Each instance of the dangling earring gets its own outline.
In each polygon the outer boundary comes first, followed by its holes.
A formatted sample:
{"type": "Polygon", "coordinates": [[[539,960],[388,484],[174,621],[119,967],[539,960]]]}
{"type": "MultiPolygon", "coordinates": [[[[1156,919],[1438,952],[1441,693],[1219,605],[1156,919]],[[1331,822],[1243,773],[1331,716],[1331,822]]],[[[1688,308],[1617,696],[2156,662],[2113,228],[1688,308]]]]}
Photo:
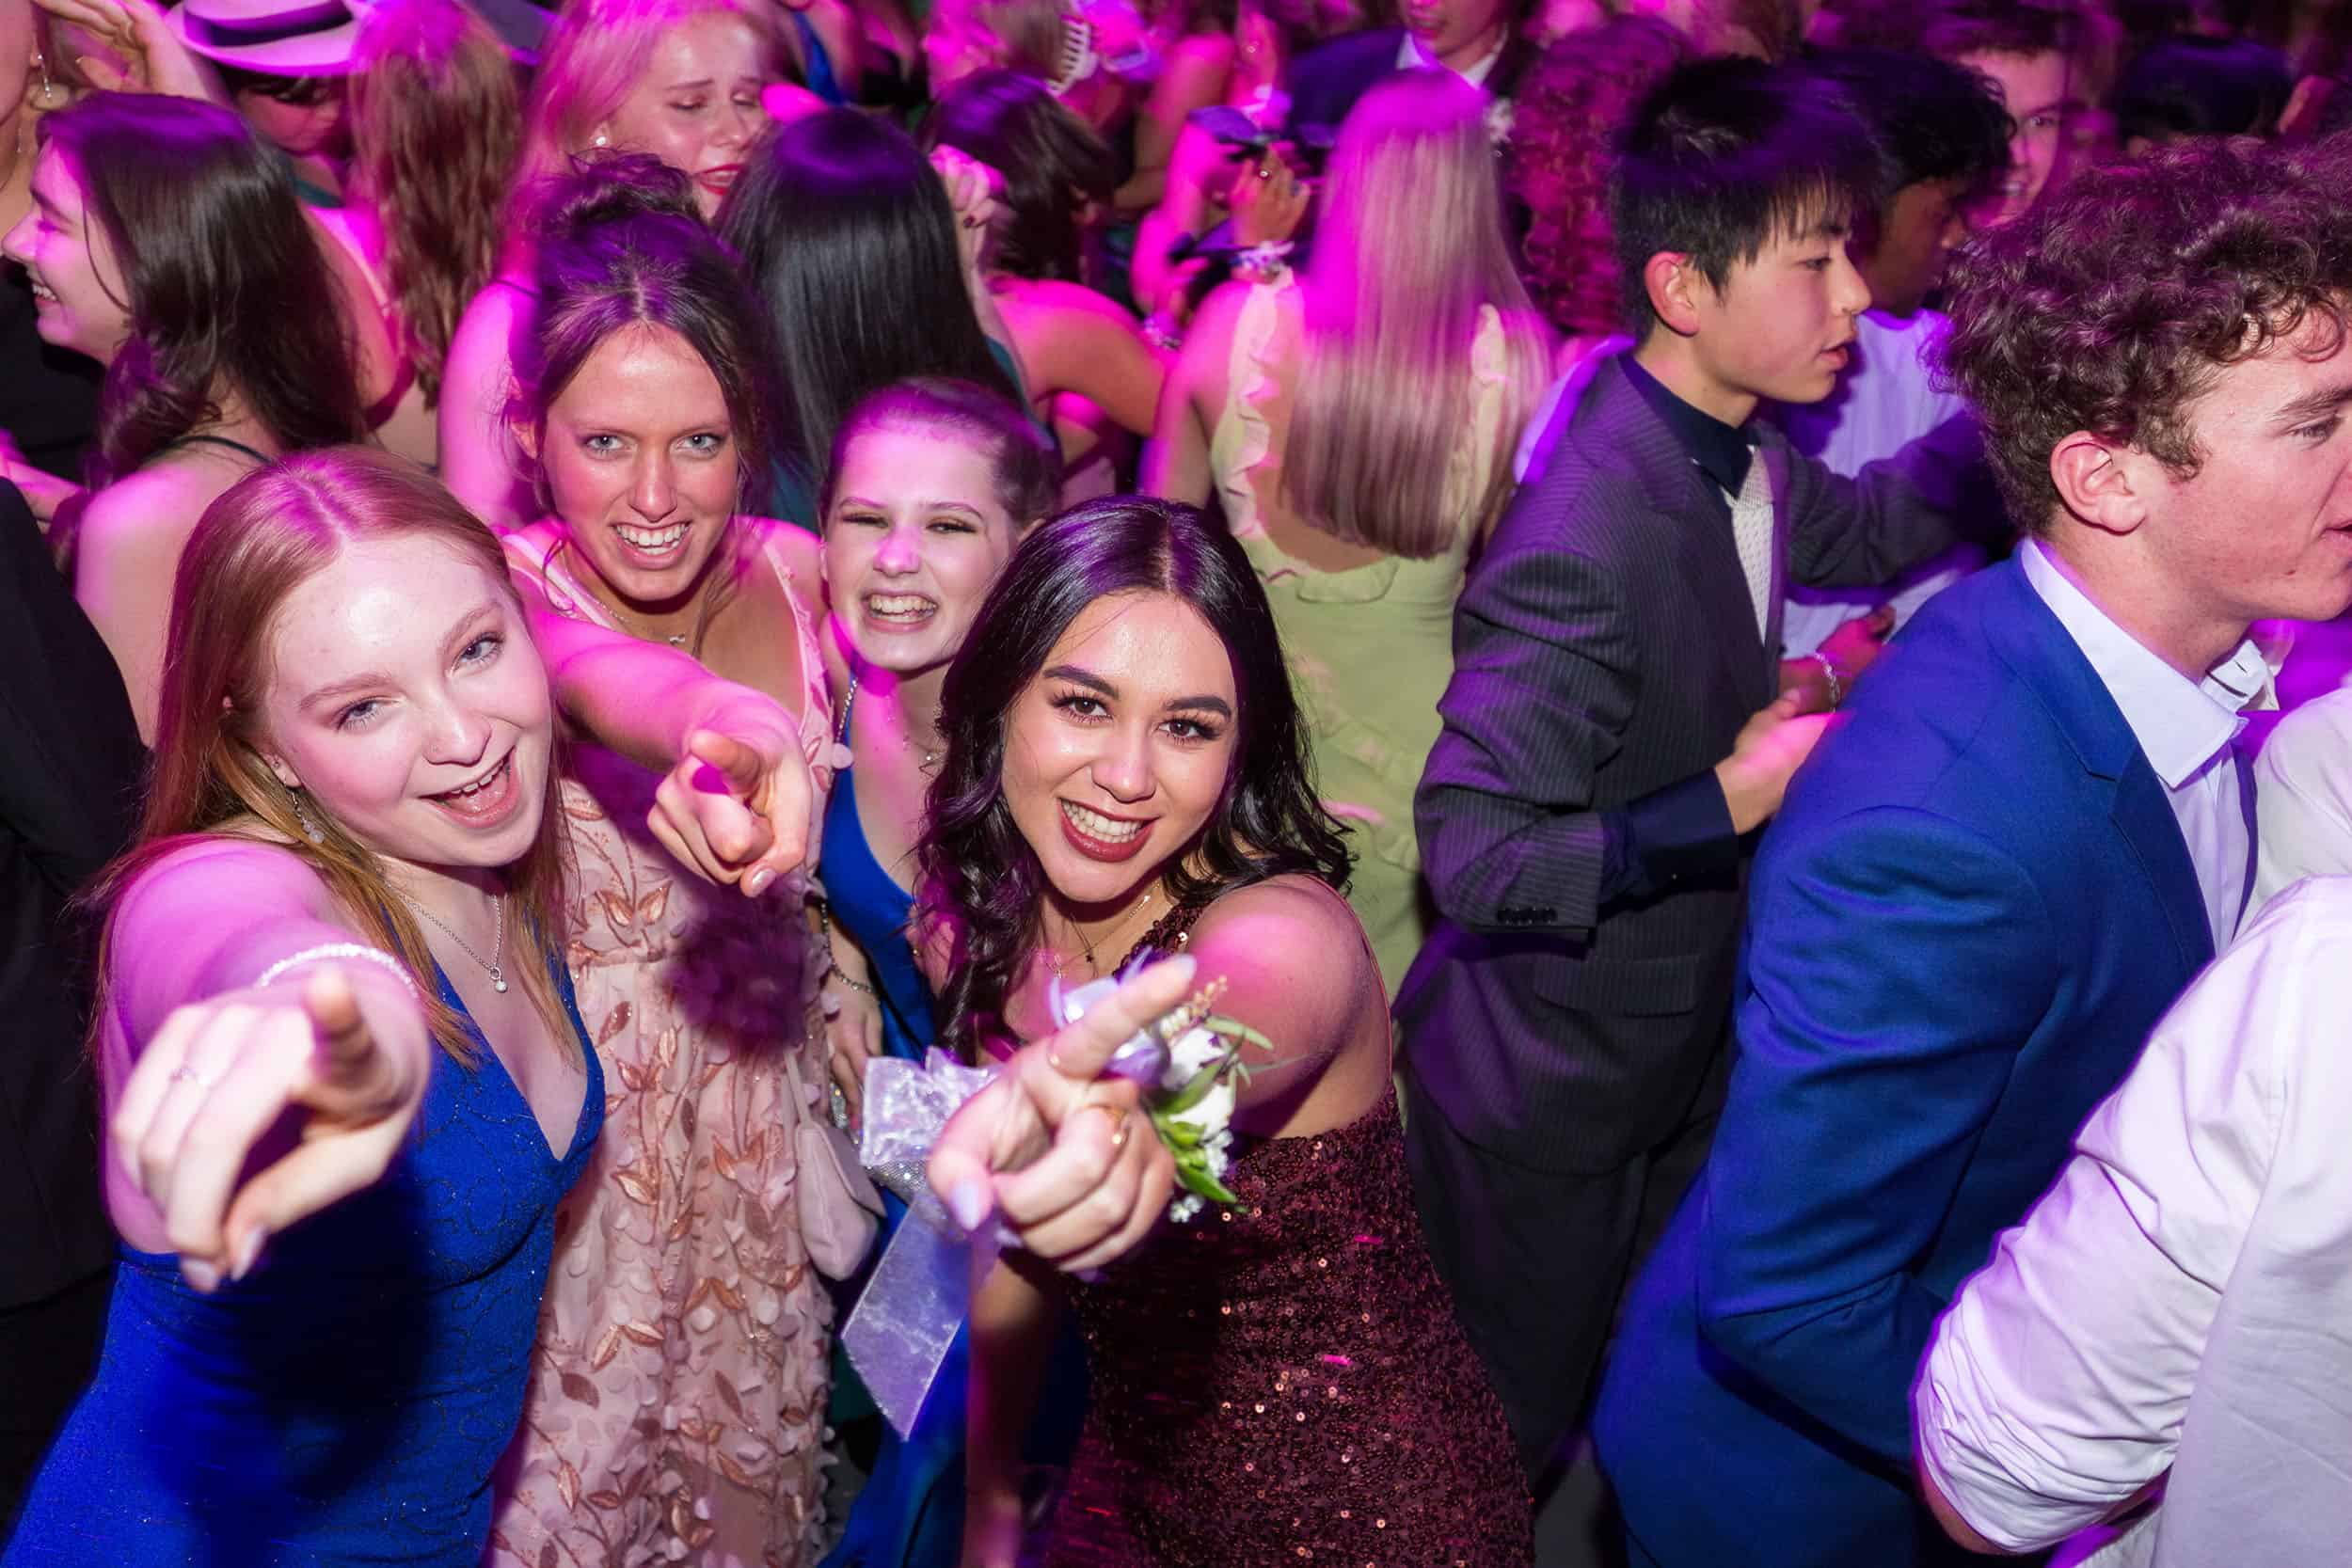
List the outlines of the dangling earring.
{"type": "Polygon", "coordinates": [[[301,792],[294,792],[294,804],[295,815],[307,839],[314,846],[323,844],[325,835],[323,828],[307,811],[301,792]]]}
{"type": "Polygon", "coordinates": [[[33,100],[33,106],[40,111],[46,112],[62,105],[67,97],[64,87],[51,77],[44,53],[36,51],[32,61],[39,73],[40,84],[33,100]]]}

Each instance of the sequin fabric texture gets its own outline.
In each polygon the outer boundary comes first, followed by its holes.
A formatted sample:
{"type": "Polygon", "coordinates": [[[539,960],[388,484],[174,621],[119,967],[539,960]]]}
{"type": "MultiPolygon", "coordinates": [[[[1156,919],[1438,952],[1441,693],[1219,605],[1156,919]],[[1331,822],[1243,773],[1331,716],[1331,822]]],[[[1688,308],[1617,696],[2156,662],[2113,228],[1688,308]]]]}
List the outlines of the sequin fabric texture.
{"type": "Polygon", "coordinates": [[[1411,1196],[1394,1098],[1345,1127],[1315,1137],[1268,1140],[1242,1152],[1229,1183],[1243,1201],[1160,1229],[1144,1248],[1073,1291],[1093,1377],[1093,1402],[1046,1560],[1051,1568],[1222,1568],[1315,1563],[1375,1568],[1521,1568],[1532,1560],[1530,1500],[1502,1410],[1427,1257],[1411,1196]]]}

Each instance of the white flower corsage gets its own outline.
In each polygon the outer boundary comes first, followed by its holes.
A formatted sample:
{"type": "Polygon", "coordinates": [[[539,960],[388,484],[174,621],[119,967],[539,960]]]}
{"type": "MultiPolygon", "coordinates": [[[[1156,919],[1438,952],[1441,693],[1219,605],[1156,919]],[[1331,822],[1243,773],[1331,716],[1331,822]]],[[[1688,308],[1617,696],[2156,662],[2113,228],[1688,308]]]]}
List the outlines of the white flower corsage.
{"type": "MultiPolygon", "coordinates": [[[[1173,1157],[1180,1192],[1169,1205],[1169,1219],[1188,1221],[1209,1202],[1231,1206],[1240,1200],[1222,1180],[1231,1171],[1232,1120],[1241,1085],[1251,1070],[1240,1056],[1245,1044],[1270,1051],[1272,1042],[1247,1025],[1209,1010],[1225,987],[1221,979],[1210,983],[1119,1049],[1104,1071],[1137,1081],[1144,1086],[1143,1103],[1155,1131],[1173,1157]]],[[[1107,976],[1065,991],[1057,979],[1049,986],[1049,1006],[1057,1022],[1066,1026],[1117,990],[1124,975],[1107,976]]]]}
{"type": "Polygon", "coordinates": [[[1497,97],[1489,102],[1485,118],[1485,126],[1491,150],[1500,151],[1508,144],[1515,126],[1515,104],[1512,99],[1497,97]]]}

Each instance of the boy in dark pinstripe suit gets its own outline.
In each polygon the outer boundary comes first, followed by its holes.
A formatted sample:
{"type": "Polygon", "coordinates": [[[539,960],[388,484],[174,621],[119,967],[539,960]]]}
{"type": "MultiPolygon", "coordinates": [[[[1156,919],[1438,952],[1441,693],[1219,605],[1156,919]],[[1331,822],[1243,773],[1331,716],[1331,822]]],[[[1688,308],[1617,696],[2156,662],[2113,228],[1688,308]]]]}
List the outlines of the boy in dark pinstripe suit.
{"type": "MultiPolygon", "coordinates": [[[[1422,857],[1443,919],[1401,988],[1413,1174],[1430,1242],[1502,1397],[1530,1474],[1541,1487],[1577,1420],[1627,1272],[1704,1157],[1719,1099],[1748,843],[1826,722],[1780,691],[1778,620],[1785,585],[1878,583],[1949,542],[1960,478],[1978,451],[1973,429],[1943,430],[1903,457],[1845,482],[1791,451],[1774,429],[1750,420],[1760,400],[1804,403],[1828,395],[1868,293],[1844,251],[1849,215],[1879,186],[1879,150],[1827,85],[1754,61],[1714,60],[1682,68],[1639,111],[1613,182],[1613,217],[1639,346],[1601,368],[1559,421],[1549,465],[1503,519],[1456,610],[1454,674],[1416,803],[1422,857]]],[[[1819,671],[1829,700],[1842,694],[1843,673],[1819,671]]]]}

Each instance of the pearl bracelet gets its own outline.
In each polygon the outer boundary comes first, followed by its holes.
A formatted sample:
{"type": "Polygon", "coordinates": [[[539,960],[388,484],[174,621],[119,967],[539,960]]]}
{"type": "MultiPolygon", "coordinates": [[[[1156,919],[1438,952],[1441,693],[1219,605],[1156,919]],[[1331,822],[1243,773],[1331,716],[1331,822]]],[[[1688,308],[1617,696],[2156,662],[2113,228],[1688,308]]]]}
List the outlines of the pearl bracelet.
{"type": "Polygon", "coordinates": [[[377,948],[354,942],[330,942],[304,949],[279,959],[268,966],[253,983],[254,989],[265,988],[294,969],[316,961],[330,959],[357,959],[381,967],[399,979],[413,996],[421,997],[414,980],[397,958],[377,948]]]}
{"type": "Polygon", "coordinates": [[[1841,704],[1844,693],[1844,687],[1836,665],[1827,654],[1816,649],[1803,657],[1820,664],[1825,675],[1829,689],[1829,706],[1834,709],[1841,704]]]}

